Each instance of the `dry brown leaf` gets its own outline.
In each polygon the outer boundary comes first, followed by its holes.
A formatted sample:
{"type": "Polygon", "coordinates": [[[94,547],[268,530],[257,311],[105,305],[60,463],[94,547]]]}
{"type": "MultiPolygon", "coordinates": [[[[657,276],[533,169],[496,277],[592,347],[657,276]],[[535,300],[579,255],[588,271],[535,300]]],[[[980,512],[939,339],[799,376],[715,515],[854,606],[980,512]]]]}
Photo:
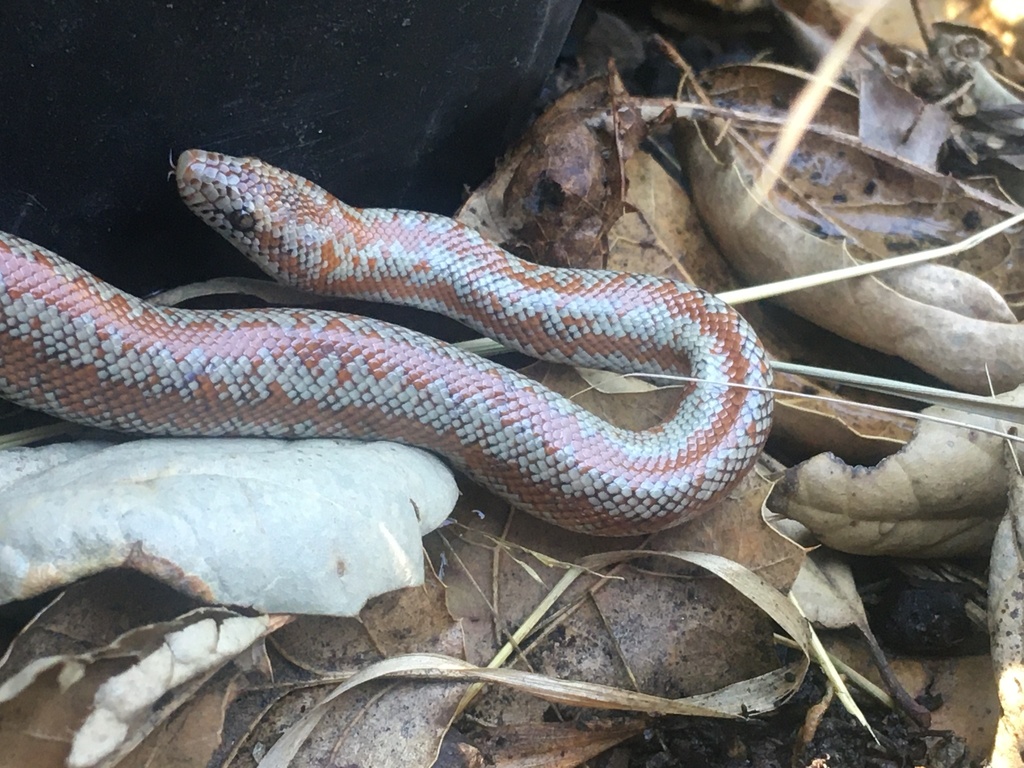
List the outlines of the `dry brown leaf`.
{"type": "Polygon", "coordinates": [[[616,72],[593,80],[563,95],[541,115],[494,175],[461,209],[457,218],[534,261],[557,266],[604,268],[609,230],[626,209],[624,205],[626,186],[623,167],[647,134],[647,124],[634,112],[616,72]],[[614,119],[611,131],[591,124],[589,119],[610,109],[614,119]]]}
{"type": "MultiPolygon", "coordinates": [[[[750,194],[750,185],[760,170],[777,130],[772,125],[733,121],[718,145],[692,128],[681,132],[698,209],[721,248],[750,282],[767,282],[849,265],[852,251],[860,258],[879,258],[936,244],[958,241],[977,230],[994,224],[1016,209],[945,177],[939,177],[859,145],[850,121],[857,119],[856,100],[836,91],[829,98],[787,169],[786,180],[771,193],[770,208],[759,205],[750,194]]],[[[959,311],[964,303],[935,280],[931,291],[942,290],[938,307],[901,294],[882,279],[869,277],[790,294],[779,299],[790,309],[820,325],[868,347],[902,357],[956,386],[980,392],[987,391],[986,364],[998,391],[1024,381],[1024,331],[1019,324],[977,319],[947,308],[952,301],[959,311]]],[[[703,81],[721,103],[774,118],[798,87],[798,80],[775,70],[746,67],[718,71],[703,81]]],[[[1006,233],[948,262],[987,281],[999,291],[1015,292],[1024,273],[1013,268],[1024,251],[1019,233],[1006,233]]],[[[983,316],[1005,316],[1005,307],[986,307],[983,316]]],[[[974,295],[992,295],[980,286],[974,295]]]]}
{"type": "Polygon", "coordinates": [[[627,210],[610,229],[606,265],[609,269],[661,275],[709,287],[719,284],[727,284],[734,279],[728,266],[710,244],[690,200],[678,183],[652,155],[642,151],[631,156],[625,165],[627,185],[626,198],[627,210]]]}
{"type": "Polygon", "coordinates": [[[1010,475],[1008,509],[997,530],[991,556],[989,578],[989,619],[992,659],[1002,713],[999,720],[990,764],[1001,768],[1020,765],[1021,756],[1024,752],[1024,593],[1021,588],[1024,577],[1024,480],[1019,473],[1019,467],[1007,449],[1006,458],[1010,475]]]}
{"type": "Polygon", "coordinates": [[[791,593],[798,601],[804,613],[811,622],[818,626],[831,629],[854,627],[866,634],[870,632],[866,614],[848,564],[827,550],[820,549],[810,553],[793,585],[791,593]]]}
{"type": "MultiPolygon", "coordinates": [[[[772,435],[798,447],[807,455],[828,451],[840,456],[849,463],[862,465],[876,463],[900,448],[912,437],[914,422],[910,418],[896,414],[882,414],[866,410],[855,403],[839,400],[821,401],[808,399],[797,394],[777,395],[772,435]]],[[[832,393],[808,387],[804,394],[835,397],[832,393]]]]}
{"type": "Polygon", "coordinates": [[[264,636],[288,621],[269,617],[245,617],[220,608],[200,608],[169,622],[138,627],[123,634],[108,645],[81,653],[39,657],[15,670],[0,669],[5,681],[0,686],[0,741],[12,765],[59,766],[86,768],[114,765],[195,694],[209,678],[264,636]]]}
{"type": "MultiPolygon", "coordinates": [[[[956,556],[986,552],[1004,508],[1008,478],[1002,458],[1003,442],[999,437],[970,430],[970,426],[1000,429],[993,419],[942,408],[928,408],[926,413],[964,423],[967,429],[922,420],[913,439],[901,450],[873,467],[851,467],[830,454],[821,454],[789,470],[768,499],[770,509],[805,524],[822,542],[835,549],[860,554],[890,554],[921,557],[956,556]]],[[[1015,403],[1024,402],[1024,387],[995,399],[1015,403]]]]}
{"type": "Polygon", "coordinates": [[[273,699],[257,711],[233,711],[228,713],[228,729],[241,735],[224,764],[237,767],[253,765],[252,752],[272,747],[282,735],[286,736],[297,764],[329,764],[333,761],[379,766],[431,764],[465,687],[463,683],[420,681],[377,681],[326,701],[339,682],[369,665],[406,653],[436,653],[458,658],[463,655],[463,632],[445,609],[445,588],[428,572],[425,586],[397,591],[371,601],[355,619],[303,616],[271,638],[272,648],[290,663],[276,669],[274,688],[264,687],[263,699],[272,694],[273,699]],[[401,739],[395,736],[396,729],[401,729],[401,739]]]}
{"type": "MultiPolygon", "coordinates": [[[[531,131],[484,184],[477,188],[460,210],[456,218],[537,262],[652,273],[691,281],[687,270],[694,267],[693,255],[701,255],[697,267],[704,265],[706,237],[689,201],[676,182],[647,154],[636,150],[648,127],[634,111],[637,102],[620,90],[622,85],[614,77],[593,80],[564,95],[538,119],[531,131]],[[577,137],[578,146],[567,149],[560,144],[567,126],[575,136],[586,130],[588,138],[577,137]],[[546,204],[543,221],[532,217],[523,205],[546,204]],[[547,188],[550,197],[545,202],[537,199],[541,188],[547,188]],[[518,200],[528,190],[526,202],[518,200]],[[614,119],[604,120],[612,111],[614,119]]],[[[729,269],[719,261],[718,269],[729,269]]]]}
{"type": "Polygon", "coordinates": [[[486,765],[495,765],[505,768],[575,768],[625,740],[641,733],[648,724],[648,719],[631,720],[625,723],[618,719],[594,719],[583,722],[545,723],[495,726],[460,743],[464,749],[480,756],[480,768],[486,765]]]}

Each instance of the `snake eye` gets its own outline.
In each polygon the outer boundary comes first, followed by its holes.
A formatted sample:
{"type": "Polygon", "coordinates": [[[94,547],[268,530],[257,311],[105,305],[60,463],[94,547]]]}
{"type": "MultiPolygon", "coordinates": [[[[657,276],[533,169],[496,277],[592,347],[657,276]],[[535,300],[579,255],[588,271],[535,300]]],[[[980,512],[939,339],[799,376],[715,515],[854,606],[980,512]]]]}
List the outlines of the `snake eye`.
{"type": "Polygon", "coordinates": [[[231,210],[226,216],[228,223],[233,230],[244,233],[252,231],[255,226],[255,219],[251,212],[243,210],[231,210]]]}

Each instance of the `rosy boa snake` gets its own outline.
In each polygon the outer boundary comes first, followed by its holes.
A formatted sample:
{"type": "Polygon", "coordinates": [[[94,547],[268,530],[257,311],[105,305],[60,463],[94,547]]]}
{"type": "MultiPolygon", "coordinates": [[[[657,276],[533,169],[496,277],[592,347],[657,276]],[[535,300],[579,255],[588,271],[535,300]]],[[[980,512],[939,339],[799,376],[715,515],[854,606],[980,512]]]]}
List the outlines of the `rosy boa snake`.
{"type": "Polygon", "coordinates": [[[407,328],[346,314],[303,309],[191,310],[159,307],[123,292],[37,245],[0,232],[0,394],[23,405],[80,423],[129,432],[167,435],[329,437],[394,440],[440,453],[474,479],[533,515],[568,528],[607,536],[655,531],[691,518],[735,484],[755,462],[765,442],[771,421],[770,371],[763,349],[748,324],[732,309],[705,291],[669,279],[627,273],[550,268],[522,261],[453,219],[426,213],[349,207],[309,181],[260,161],[191,150],[180,155],[176,182],[186,204],[277,280],[306,290],[414,306],[450,316],[516,350],[551,361],[622,372],[689,375],[698,378],[672,418],[653,429],[638,432],[617,428],[529,378],[407,328]]]}

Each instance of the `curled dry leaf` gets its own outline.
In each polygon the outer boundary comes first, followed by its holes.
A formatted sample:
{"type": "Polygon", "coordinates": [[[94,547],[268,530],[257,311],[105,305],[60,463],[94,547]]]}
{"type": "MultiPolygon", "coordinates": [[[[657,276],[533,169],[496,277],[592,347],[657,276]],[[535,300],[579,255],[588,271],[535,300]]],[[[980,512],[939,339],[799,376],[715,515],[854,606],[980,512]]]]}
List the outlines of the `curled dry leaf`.
{"type": "Polygon", "coordinates": [[[1024,619],[1024,503],[1024,481],[1007,450],[1007,463],[1011,474],[1008,509],[998,527],[991,554],[989,577],[989,620],[992,660],[1002,713],[998,724],[990,766],[1018,766],[1024,750],[1024,619]]]}
{"type": "MultiPolygon", "coordinates": [[[[858,101],[848,93],[832,92],[764,205],[751,195],[751,185],[760,172],[779,129],[769,122],[732,120],[725,131],[716,122],[679,131],[698,209],[720,247],[749,282],[768,282],[851,265],[854,259],[873,259],[959,241],[1020,211],[1013,205],[860,144],[857,135],[858,101]]],[[[1014,268],[1024,253],[1024,244],[1018,230],[992,238],[970,252],[945,261],[965,273],[954,283],[930,278],[935,270],[915,270],[929,279],[927,293],[904,294],[886,277],[866,277],[788,294],[778,300],[798,314],[864,346],[902,357],[956,387],[987,393],[986,365],[998,392],[1024,381],[1024,326],[988,318],[1010,318],[1006,304],[980,280],[1003,295],[1021,292],[1024,272],[1014,268]],[[963,302],[963,285],[971,285],[971,300],[963,302]]],[[[706,75],[703,84],[717,104],[777,121],[802,82],[776,70],[730,68],[706,75]]]]}
{"type": "Polygon", "coordinates": [[[39,658],[6,678],[0,686],[0,736],[5,764],[78,768],[95,768],[115,765],[185,701],[218,670],[287,620],[263,616],[245,617],[223,609],[201,608],[172,621],[133,629],[103,648],[80,654],[39,658]]]}
{"type": "Polygon", "coordinates": [[[608,248],[608,232],[623,213],[626,187],[624,165],[646,135],[647,126],[631,106],[619,77],[613,72],[604,78],[594,79],[563,95],[536,120],[532,127],[491,178],[462,208],[457,218],[536,262],[557,266],[602,268],[608,248]],[[610,111],[614,116],[611,130],[589,119],[610,111]]]}
{"type": "MultiPolygon", "coordinates": [[[[999,424],[992,419],[934,406],[924,413],[962,423],[965,428],[922,420],[912,440],[901,450],[873,467],[850,466],[832,454],[821,454],[789,470],[768,499],[771,510],[804,523],[826,546],[857,554],[944,557],[976,554],[986,552],[1006,504],[1007,472],[1002,459],[1003,439],[970,429],[971,425],[998,430],[999,424]]],[[[1002,402],[1024,403],[1024,387],[995,399],[1002,402]]]]}
{"type": "Polygon", "coordinates": [[[906,416],[864,409],[860,404],[839,399],[834,393],[808,386],[802,394],[830,398],[825,401],[808,398],[799,394],[781,394],[776,397],[777,414],[773,424],[773,436],[793,445],[799,445],[806,455],[830,450],[857,464],[870,464],[880,461],[906,443],[912,436],[915,422],[906,416]]]}
{"type": "Polygon", "coordinates": [[[421,536],[441,523],[453,508],[459,492],[449,471],[437,458],[418,450],[387,443],[367,444],[336,440],[287,441],[235,439],[153,439],[120,444],[94,443],[0,452],[6,480],[0,500],[0,602],[24,598],[114,566],[131,566],[201,599],[277,612],[355,614],[370,596],[422,582],[421,536]]]}

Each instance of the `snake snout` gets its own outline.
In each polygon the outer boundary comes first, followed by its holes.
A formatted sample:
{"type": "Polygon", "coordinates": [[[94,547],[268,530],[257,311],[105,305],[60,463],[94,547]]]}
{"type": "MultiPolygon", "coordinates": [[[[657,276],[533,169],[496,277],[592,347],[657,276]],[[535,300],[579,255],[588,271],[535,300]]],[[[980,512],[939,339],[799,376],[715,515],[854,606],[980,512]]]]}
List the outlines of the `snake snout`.
{"type": "Polygon", "coordinates": [[[190,149],[182,152],[179,156],[175,169],[175,174],[179,184],[185,179],[194,174],[192,169],[200,164],[205,160],[208,153],[202,150],[194,149],[190,149]]]}
{"type": "Polygon", "coordinates": [[[247,176],[238,159],[220,154],[197,149],[189,149],[180,154],[176,168],[176,177],[179,194],[187,206],[198,216],[230,239],[244,238],[257,228],[259,207],[251,195],[246,193],[245,181],[247,176]]]}
{"type": "Polygon", "coordinates": [[[209,219],[208,212],[223,196],[223,175],[218,170],[217,158],[202,150],[191,149],[180,153],[175,172],[177,187],[182,200],[191,210],[202,218],[209,219]]]}

